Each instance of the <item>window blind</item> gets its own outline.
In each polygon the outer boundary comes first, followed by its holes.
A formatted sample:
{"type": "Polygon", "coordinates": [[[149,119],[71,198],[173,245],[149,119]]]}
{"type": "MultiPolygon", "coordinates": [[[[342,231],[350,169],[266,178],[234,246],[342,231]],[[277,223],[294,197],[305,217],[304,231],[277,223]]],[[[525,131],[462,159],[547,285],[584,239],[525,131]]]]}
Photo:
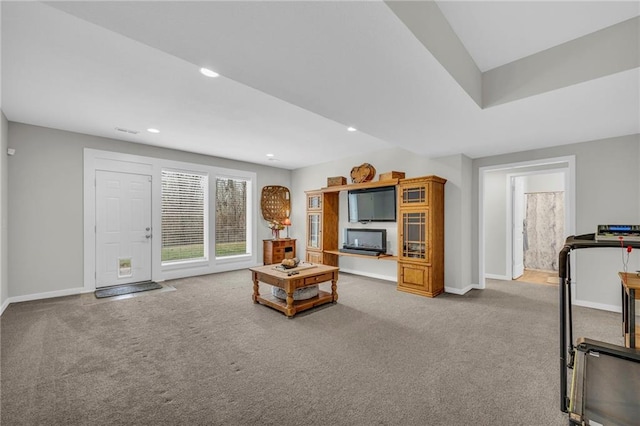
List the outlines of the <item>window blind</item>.
{"type": "Polygon", "coordinates": [[[178,171],[162,170],[162,263],[201,259],[206,258],[206,205],[207,179],[206,175],[178,171]]]}

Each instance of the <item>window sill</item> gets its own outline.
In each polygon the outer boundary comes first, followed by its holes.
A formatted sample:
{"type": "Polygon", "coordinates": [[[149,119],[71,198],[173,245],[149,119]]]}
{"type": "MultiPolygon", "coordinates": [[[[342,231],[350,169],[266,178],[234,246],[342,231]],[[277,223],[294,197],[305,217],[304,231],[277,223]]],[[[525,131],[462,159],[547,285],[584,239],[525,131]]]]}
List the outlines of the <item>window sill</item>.
{"type": "Polygon", "coordinates": [[[231,263],[241,262],[245,262],[252,259],[252,254],[244,254],[240,255],[235,255],[231,256],[217,257],[215,258],[215,262],[218,264],[231,263]]]}
{"type": "Polygon", "coordinates": [[[198,259],[200,260],[184,261],[166,263],[162,264],[161,269],[163,271],[171,271],[175,270],[196,268],[203,267],[209,267],[209,259],[198,259]]]}

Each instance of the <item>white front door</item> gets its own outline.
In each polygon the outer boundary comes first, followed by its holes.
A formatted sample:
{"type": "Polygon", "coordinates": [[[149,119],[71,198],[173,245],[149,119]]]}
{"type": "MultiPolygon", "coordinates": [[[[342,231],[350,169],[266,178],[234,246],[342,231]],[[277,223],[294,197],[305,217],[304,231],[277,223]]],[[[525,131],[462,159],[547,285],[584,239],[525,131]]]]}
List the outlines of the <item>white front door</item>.
{"type": "Polygon", "coordinates": [[[513,206],[512,211],[512,234],[513,238],[512,245],[512,279],[516,279],[523,275],[524,271],[524,230],[525,208],[524,177],[512,177],[512,202],[513,206]]]}
{"type": "Polygon", "coordinates": [[[151,176],[103,171],[96,171],[96,288],[151,280],[151,176]]]}

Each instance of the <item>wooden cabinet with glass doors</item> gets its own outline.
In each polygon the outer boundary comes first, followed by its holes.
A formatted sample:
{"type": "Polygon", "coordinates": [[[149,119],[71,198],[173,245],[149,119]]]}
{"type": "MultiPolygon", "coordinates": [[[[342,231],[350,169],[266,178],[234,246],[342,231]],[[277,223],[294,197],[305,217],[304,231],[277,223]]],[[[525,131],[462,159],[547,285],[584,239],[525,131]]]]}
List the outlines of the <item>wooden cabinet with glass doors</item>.
{"type": "Polygon", "coordinates": [[[338,220],[339,192],[325,193],[318,191],[310,191],[306,193],[307,203],[306,216],[306,261],[312,263],[318,263],[333,266],[338,266],[338,259],[335,254],[325,253],[324,250],[337,250],[338,242],[338,220]]]}
{"type": "Polygon", "coordinates": [[[428,176],[412,179],[401,179],[398,185],[398,290],[430,297],[434,297],[444,291],[444,186],[446,180],[436,176],[428,176]]]}

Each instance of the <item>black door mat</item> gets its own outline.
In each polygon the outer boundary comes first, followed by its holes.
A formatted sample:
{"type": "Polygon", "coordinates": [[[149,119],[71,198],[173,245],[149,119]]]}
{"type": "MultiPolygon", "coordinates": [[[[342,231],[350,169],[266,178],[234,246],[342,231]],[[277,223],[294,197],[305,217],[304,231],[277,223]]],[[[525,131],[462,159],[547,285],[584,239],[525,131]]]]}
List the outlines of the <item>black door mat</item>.
{"type": "Polygon", "coordinates": [[[96,298],[103,298],[117,296],[134,293],[163,288],[160,284],[152,281],[143,282],[117,286],[96,290],[94,294],[96,298]]]}

